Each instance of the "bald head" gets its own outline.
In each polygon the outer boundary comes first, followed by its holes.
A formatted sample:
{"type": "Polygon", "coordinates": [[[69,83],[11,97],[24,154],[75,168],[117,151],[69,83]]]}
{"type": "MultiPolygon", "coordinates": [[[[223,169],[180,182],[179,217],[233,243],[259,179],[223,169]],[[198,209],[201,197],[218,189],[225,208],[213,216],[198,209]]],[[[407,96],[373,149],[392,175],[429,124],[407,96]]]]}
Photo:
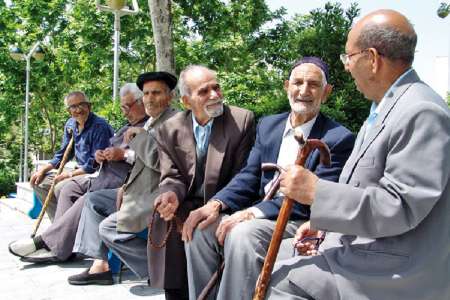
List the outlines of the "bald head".
{"type": "Polygon", "coordinates": [[[377,10],[367,15],[360,20],[356,24],[349,34],[349,38],[352,36],[355,41],[355,46],[360,49],[375,48],[381,55],[390,60],[396,62],[400,62],[409,66],[411,65],[414,59],[414,54],[417,41],[417,36],[412,25],[405,16],[393,10],[377,10]]]}

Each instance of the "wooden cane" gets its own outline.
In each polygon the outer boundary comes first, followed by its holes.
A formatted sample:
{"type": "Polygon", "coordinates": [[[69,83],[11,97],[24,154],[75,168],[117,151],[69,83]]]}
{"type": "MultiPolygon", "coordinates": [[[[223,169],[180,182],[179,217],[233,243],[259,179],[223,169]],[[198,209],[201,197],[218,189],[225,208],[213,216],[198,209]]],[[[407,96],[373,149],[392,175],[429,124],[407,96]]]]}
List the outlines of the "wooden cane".
{"type": "MultiPolygon", "coordinates": [[[[206,300],[209,294],[217,283],[220,275],[223,271],[225,262],[223,260],[218,270],[213,273],[210,279],[199,295],[197,300],[206,300]]],[[[273,178],[273,182],[268,191],[262,200],[263,201],[267,201],[273,198],[275,194],[279,188],[280,180],[280,172],[273,178]]],[[[280,171],[281,168],[276,165],[272,163],[263,163],[261,167],[262,171],[269,171],[276,170],[280,171]]]]}
{"type": "MultiPolygon", "coordinates": [[[[267,288],[273,268],[279,249],[285,229],[291,213],[294,202],[294,200],[288,197],[284,197],[283,203],[278,216],[275,227],[266,257],[265,258],[262,270],[258,279],[253,300],[260,300],[264,299],[267,288]]],[[[330,165],[331,161],[329,149],[326,144],[319,140],[312,139],[306,141],[303,139],[303,135],[296,132],[295,137],[298,143],[302,146],[298,153],[295,163],[297,165],[304,166],[307,158],[313,149],[319,149],[321,163],[325,165],[330,165]]]]}
{"type": "MultiPolygon", "coordinates": [[[[54,192],[55,184],[56,186],[55,180],[53,180],[41,210],[37,220],[32,235],[31,233],[31,238],[34,238],[40,225],[47,208],[52,198],[54,192]]],[[[67,161],[71,151],[72,151],[74,140],[73,132],[69,128],[68,130],[69,134],[73,134],[68,145],[64,153],[55,177],[61,174],[67,161]]]]}

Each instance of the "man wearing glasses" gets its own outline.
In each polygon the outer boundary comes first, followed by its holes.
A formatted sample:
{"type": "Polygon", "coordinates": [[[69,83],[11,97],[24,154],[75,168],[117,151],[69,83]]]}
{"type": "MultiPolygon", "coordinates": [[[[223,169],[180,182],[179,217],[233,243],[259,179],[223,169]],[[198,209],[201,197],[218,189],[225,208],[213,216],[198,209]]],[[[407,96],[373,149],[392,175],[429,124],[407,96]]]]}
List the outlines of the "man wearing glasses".
{"type": "MultiPolygon", "coordinates": [[[[72,117],[65,123],[63,140],[61,148],[55,154],[52,160],[46,165],[42,167],[30,177],[30,182],[40,201],[44,201],[46,197],[53,180],[58,184],[55,187],[55,194],[59,192],[63,186],[68,181],[63,181],[79,175],[94,173],[96,168],[95,154],[97,150],[104,149],[109,146],[109,139],[114,135],[114,131],[107,121],[91,112],[91,105],[86,95],[80,91],[70,92],[64,100],[65,107],[72,117]],[[67,147],[73,134],[74,138],[74,146],[69,158],[75,157],[77,164],[77,168],[73,171],[64,171],[59,175],[55,177],[55,172],[49,172],[58,168],[67,147]]],[[[51,221],[54,221],[55,216],[57,201],[52,199],[46,211],[51,221]]]]}
{"type": "Polygon", "coordinates": [[[360,130],[353,151],[342,172],[338,183],[326,182],[302,167],[296,166],[290,167],[282,176],[280,190],[289,197],[303,204],[311,205],[310,224],[303,225],[296,238],[301,241],[305,237],[317,237],[318,230],[327,231],[316,255],[299,257],[278,262],[271,279],[268,294],[268,299],[314,299],[318,300],[349,299],[450,299],[450,115],[450,111],[444,100],[420,79],[412,67],[417,39],[413,26],[402,14],[391,10],[378,10],[362,18],[350,31],[345,48],[346,54],[341,56],[346,70],[351,73],[358,89],[372,104],[370,115],[360,130]]]}
{"type": "MultiPolygon", "coordinates": [[[[148,118],[146,114],[142,100],[143,95],[135,83],[127,83],[120,89],[120,100],[122,113],[128,122],[120,129],[116,133],[108,142],[109,147],[95,151],[95,162],[101,166],[97,176],[78,176],[62,181],[59,186],[64,182],[64,186],[58,189],[55,194],[57,201],[55,219],[52,225],[41,234],[32,239],[24,239],[13,242],[9,247],[11,253],[22,258],[22,261],[38,263],[64,261],[71,256],[77,228],[86,193],[102,189],[118,188],[122,185],[133,164],[133,156],[127,142],[124,141],[126,133],[132,128],[144,126],[148,118]]],[[[84,114],[84,108],[88,108],[89,104],[85,101],[75,102],[69,98],[69,108],[78,117],[84,114]]],[[[94,129],[99,126],[94,125],[89,128],[94,129]]],[[[86,131],[88,126],[84,125],[86,131]]]]}

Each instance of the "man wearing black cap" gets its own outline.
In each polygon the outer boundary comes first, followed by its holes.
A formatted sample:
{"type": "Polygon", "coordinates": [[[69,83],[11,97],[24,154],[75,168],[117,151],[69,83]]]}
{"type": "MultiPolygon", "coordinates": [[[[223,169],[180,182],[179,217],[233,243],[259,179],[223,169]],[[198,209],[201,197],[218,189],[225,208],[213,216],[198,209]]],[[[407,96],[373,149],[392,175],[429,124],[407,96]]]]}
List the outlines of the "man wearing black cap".
{"type": "MultiPolygon", "coordinates": [[[[320,105],[326,101],[332,89],[328,82],[328,66],[318,57],[306,57],[294,63],[288,79],[284,84],[292,111],[266,117],[261,120],[257,129],[256,142],[250,153],[246,166],[233,178],[229,184],[212,197],[206,205],[192,212],[184,225],[183,232],[188,263],[188,275],[190,299],[196,299],[220,264],[220,254],[224,254],[225,267],[223,271],[221,282],[209,294],[211,298],[224,299],[251,299],[254,291],[255,284],[263,263],[283,198],[282,194],[278,193],[269,201],[260,202],[272,183],[274,172],[261,172],[261,163],[270,162],[285,167],[294,163],[300,146],[294,138],[294,131],[301,131],[305,139],[320,139],[327,144],[331,152],[331,167],[326,167],[320,164],[318,151],[313,152],[305,165],[319,177],[326,180],[337,181],[340,173],[353,147],[354,137],[352,133],[341,125],[329,119],[320,113],[320,105]]],[[[293,237],[299,225],[309,219],[310,210],[308,206],[296,205],[286,229],[284,238],[293,237]]]]}
{"type": "Polygon", "coordinates": [[[159,169],[159,159],[156,144],[151,134],[154,130],[166,120],[175,114],[176,110],[170,107],[170,103],[173,97],[173,90],[177,83],[176,77],[166,72],[148,72],[140,75],[136,83],[143,93],[143,101],[146,113],[150,117],[143,128],[130,128],[125,137],[130,149],[127,153],[127,157],[132,157],[134,165],[125,184],[119,189],[102,190],[88,195],[81,216],[74,248],[74,252],[82,253],[95,259],[91,267],[80,274],[69,277],[68,282],[75,285],[98,284],[113,284],[112,275],[107,260],[108,248],[112,250],[139,278],[148,278],[146,247],[146,239],[138,237],[139,233],[146,229],[149,216],[153,208],[154,198],[159,194],[158,187],[160,174],[159,169]]]}

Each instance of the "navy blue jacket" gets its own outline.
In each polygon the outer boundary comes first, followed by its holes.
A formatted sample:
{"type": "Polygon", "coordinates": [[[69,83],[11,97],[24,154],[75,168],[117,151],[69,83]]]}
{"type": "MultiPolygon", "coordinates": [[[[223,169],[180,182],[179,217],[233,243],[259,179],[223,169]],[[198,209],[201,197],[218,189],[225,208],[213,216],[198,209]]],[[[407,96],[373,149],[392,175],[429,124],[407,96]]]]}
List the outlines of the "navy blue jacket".
{"type": "MultiPolygon", "coordinates": [[[[257,134],[255,143],[250,153],[245,167],[220,191],[213,198],[221,200],[233,212],[247,208],[253,205],[261,210],[267,219],[276,219],[282,202],[283,197],[277,197],[269,201],[261,201],[264,195],[264,187],[274,177],[274,172],[261,172],[261,163],[269,162],[276,163],[282,140],[282,136],[284,131],[289,113],[283,113],[262,118],[257,127],[257,134]]],[[[353,148],[355,137],[348,129],[319,113],[308,139],[319,139],[326,143],[330,149],[331,155],[331,167],[326,167],[320,164],[319,150],[313,150],[306,162],[306,167],[313,172],[320,178],[337,182],[343,167],[353,148]]],[[[303,205],[296,202],[291,216],[292,220],[309,219],[310,213],[309,206],[303,205]]]]}
{"type": "Polygon", "coordinates": [[[79,132],[76,120],[72,117],[66,122],[64,130],[63,141],[60,149],[55,154],[53,158],[49,163],[53,165],[54,168],[58,168],[66,148],[70,142],[71,136],[68,129],[71,129],[74,135],[74,149],[69,157],[70,160],[75,156],[78,166],[86,173],[94,173],[96,165],[95,156],[96,150],[102,150],[109,146],[109,140],[114,134],[113,128],[108,124],[106,120],[90,112],[87,120],[82,131],[79,132]]]}

